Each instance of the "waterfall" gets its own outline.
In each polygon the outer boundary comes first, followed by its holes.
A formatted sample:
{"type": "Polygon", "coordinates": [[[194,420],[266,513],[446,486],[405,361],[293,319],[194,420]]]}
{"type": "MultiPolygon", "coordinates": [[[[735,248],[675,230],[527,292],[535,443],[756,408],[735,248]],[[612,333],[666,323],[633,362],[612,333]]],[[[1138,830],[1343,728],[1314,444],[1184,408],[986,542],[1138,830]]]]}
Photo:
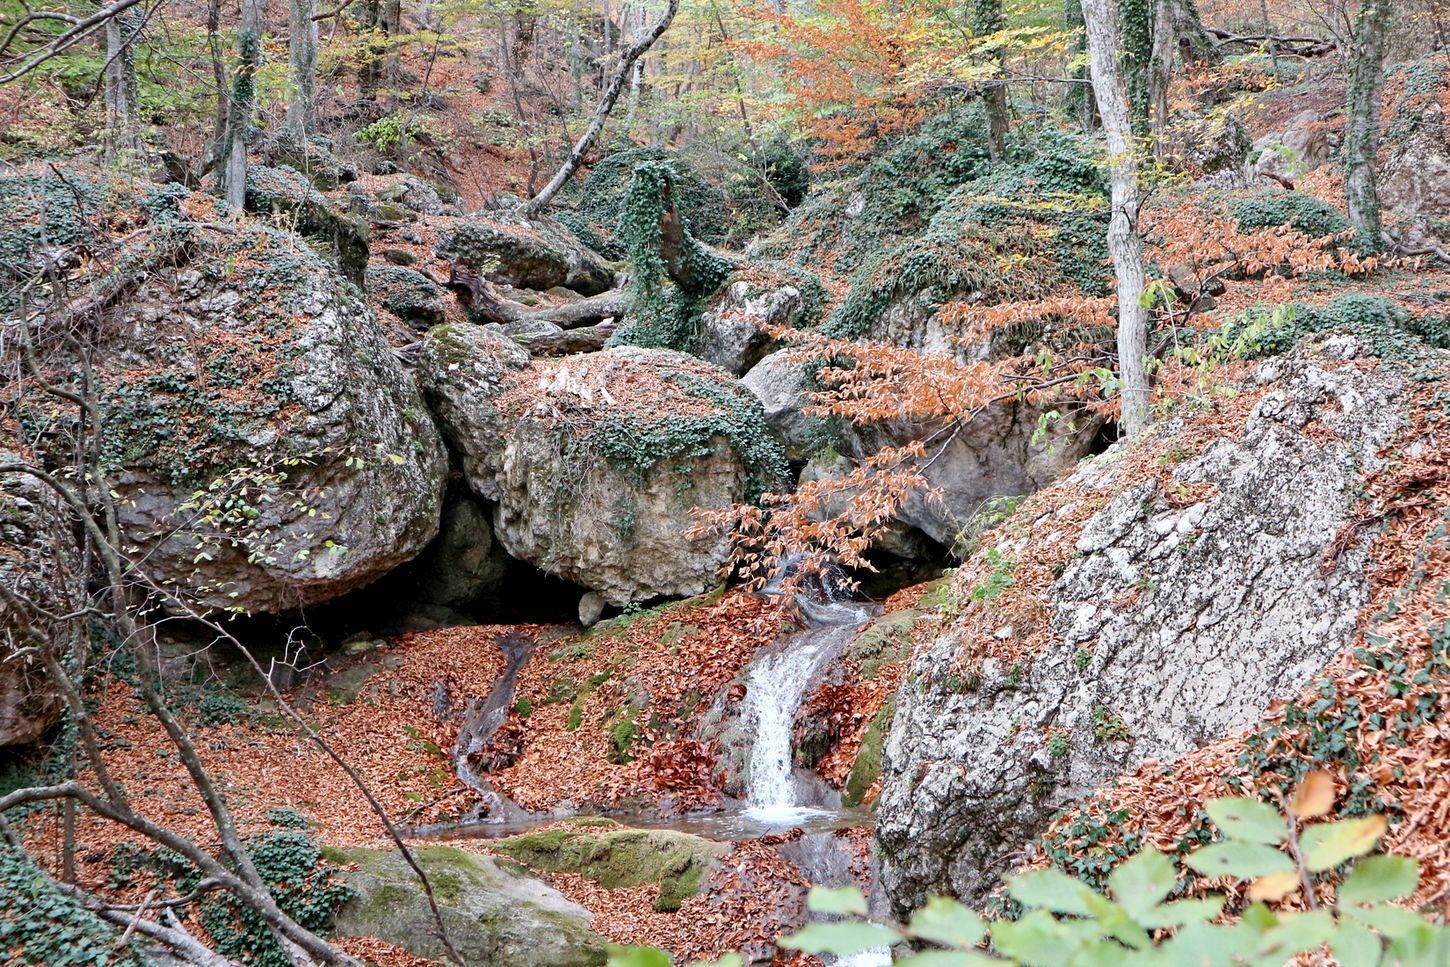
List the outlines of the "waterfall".
{"type": "Polygon", "coordinates": [[[870,613],[866,606],[843,601],[818,602],[802,596],[797,601],[810,627],[784,641],[779,649],[756,660],[748,673],[745,705],[741,713],[753,738],[746,788],[746,814],[754,819],[770,823],[785,823],[814,811],[798,805],[793,774],[793,722],[818,672],[849,643],[861,621],[870,613]]]}

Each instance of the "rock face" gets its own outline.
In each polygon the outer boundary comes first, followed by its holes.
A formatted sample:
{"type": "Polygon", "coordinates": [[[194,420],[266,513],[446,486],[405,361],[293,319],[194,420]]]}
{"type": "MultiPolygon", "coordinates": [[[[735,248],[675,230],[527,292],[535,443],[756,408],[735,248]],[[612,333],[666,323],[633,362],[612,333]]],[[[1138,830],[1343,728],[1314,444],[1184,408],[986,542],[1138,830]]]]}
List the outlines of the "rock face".
{"type": "Polygon", "coordinates": [[[766,289],[742,279],[728,286],[702,316],[700,357],[738,376],[743,375],[764,357],[773,342],[764,327],[793,325],[799,318],[802,308],[802,295],[796,288],[788,286],[776,289],[766,289]]]}
{"type": "Polygon", "coordinates": [[[687,596],[713,585],[727,549],[722,539],[688,540],[694,508],[719,509],[739,503],[776,484],[784,470],[783,453],[769,434],[757,402],[725,372],[673,351],[624,347],[569,359],[529,362],[527,354],[505,338],[475,325],[431,330],[420,353],[420,378],[453,446],[461,453],[467,481],[479,496],[495,501],[494,536],[510,555],[597,592],[614,605],[661,596],[687,596]]]}
{"type": "Polygon", "coordinates": [[[310,605],[366,584],[416,555],[437,531],[446,461],[440,438],[410,376],[393,356],[370,309],[299,238],[269,229],[245,228],[214,248],[204,244],[189,265],[153,272],[122,305],[103,374],[116,485],[123,498],[120,521],[130,538],[149,550],[148,565],[154,578],[188,588],[204,605],[271,612],[310,605]],[[195,493],[215,487],[213,494],[247,491],[244,500],[228,506],[195,493]]]}
{"type": "Polygon", "coordinates": [[[490,211],[476,214],[458,223],[438,243],[437,252],[440,257],[466,262],[492,282],[543,291],[560,285],[587,296],[599,294],[613,287],[614,273],[567,229],[548,218],[528,219],[508,211],[490,211]]]}
{"type": "Polygon", "coordinates": [[[1254,175],[1271,175],[1294,180],[1328,161],[1339,141],[1324,117],[1311,110],[1301,112],[1290,120],[1284,130],[1273,132],[1260,138],[1253,143],[1254,157],[1251,170],[1254,175]]]}
{"type": "MultiPolygon", "coordinates": [[[[429,846],[414,849],[435,891],[450,940],[467,965],[506,964],[522,967],[598,967],[607,961],[605,941],[590,931],[590,913],[533,876],[508,869],[496,859],[451,847],[429,846]]],[[[446,961],[446,950],[434,933],[434,919],[415,875],[398,852],[353,848],[336,857],[359,868],[346,879],[360,894],[339,910],[334,933],[343,936],[373,936],[395,944],[420,957],[446,961]]]]}
{"type": "MultiPolygon", "coordinates": [[[[64,513],[55,496],[34,478],[20,474],[0,474],[0,586],[51,613],[70,613],[81,603],[83,588],[77,585],[78,575],[72,574],[68,586],[67,573],[80,558],[71,533],[69,515],[64,513]]],[[[50,686],[40,656],[16,654],[37,644],[25,631],[33,626],[51,641],[66,642],[65,626],[53,625],[4,596],[0,596],[0,746],[26,744],[40,739],[59,716],[62,704],[59,694],[50,686]]],[[[16,455],[0,448],[0,463],[14,463],[16,455]]]]}
{"type": "Polygon", "coordinates": [[[793,359],[791,350],[779,350],[761,359],[740,381],[760,402],[767,422],[793,455],[803,455],[812,448],[817,420],[803,412],[810,402],[808,395],[810,391],[805,364],[793,359]]]}
{"type": "Polygon", "coordinates": [[[1143,444],[1156,462],[1116,450],[1028,504],[1003,526],[1004,537],[964,567],[1006,572],[1028,547],[1059,547],[1060,577],[1032,590],[1047,644],[1012,660],[993,657],[1025,630],[997,612],[991,583],[955,589],[965,603],[962,617],[916,657],[897,698],[897,710],[884,755],[884,787],[878,813],[883,885],[898,912],[917,907],[932,892],[978,899],[1009,869],[1008,855],[1030,843],[1057,810],[1082,793],[1149,758],[1170,758],[1259,720],[1271,701],[1300,689],[1350,638],[1366,598],[1364,541],[1336,544],[1358,486],[1404,418],[1402,377],[1336,360],[1363,351],[1349,337],[1330,337],[1318,357],[1306,351],[1262,364],[1256,379],[1267,385],[1237,437],[1218,435],[1198,452],[1192,427],[1159,427],[1143,444]]]}
{"type": "Polygon", "coordinates": [[[1428,118],[1393,147],[1379,174],[1381,201],[1400,212],[1432,216],[1443,216],[1450,212],[1450,144],[1443,136],[1443,114],[1437,105],[1432,111],[1433,119],[1428,118]]]}

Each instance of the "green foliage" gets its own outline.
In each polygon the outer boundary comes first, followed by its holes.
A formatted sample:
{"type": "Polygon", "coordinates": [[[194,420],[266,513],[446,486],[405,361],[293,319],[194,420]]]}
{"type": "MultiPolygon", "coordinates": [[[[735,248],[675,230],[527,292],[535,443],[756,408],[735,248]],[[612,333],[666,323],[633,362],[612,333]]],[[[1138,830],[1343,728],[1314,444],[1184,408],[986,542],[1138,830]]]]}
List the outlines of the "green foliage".
{"type": "Polygon", "coordinates": [[[0,846],[0,949],[7,953],[7,963],[52,965],[57,966],[143,964],[131,947],[117,948],[118,931],[62,892],[25,854],[7,846],[0,846]]]}
{"type": "Polygon", "coordinates": [[[699,343],[698,323],[706,300],[723,284],[733,267],[729,261],[709,251],[691,233],[690,221],[676,206],[675,213],[682,223],[682,240],[676,257],[690,280],[688,288],[670,278],[662,250],[664,242],[660,223],[672,201],[679,174],[669,161],[648,161],[636,167],[619,214],[618,232],[625,245],[632,271],[631,282],[635,318],[613,335],[609,344],[672,348],[692,353],[699,343]]]}
{"type": "MultiPolygon", "coordinates": [[[[339,878],[335,870],[324,862],[321,848],[300,828],[282,828],[254,837],[246,844],[253,863],[280,908],[304,928],[325,935],[332,927],[337,908],[355,895],[355,891],[339,878]]],[[[288,967],[291,962],[255,912],[225,894],[211,893],[200,904],[200,921],[213,939],[217,953],[252,967],[288,967]]],[[[287,827],[293,827],[301,817],[291,810],[273,810],[287,827]]]]}
{"type": "Polygon", "coordinates": [[[1316,238],[1343,233],[1352,227],[1348,219],[1331,205],[1310,195],[1294,191],[1266,190],[1233,199],[1229,210],[1244,231],[1283,226],[1316,238]]]}
{"type": "Polygon", "coordinates": [[[582,185],[578,213],[589,223],[607,228],[619,225],[629,208],[629,200],[638,167],[648,165],[664,165],[670,168],[676,210],[704,241],[717,245],[724,240],[728,231],[729,215],[726,193],[710,183],[675,151],[644,147],[618,151],[607,155],[591,168],[589,176],[582,185]]]}
{"type": "Polygon", "coordinates": [[[1244,358],[1256,358],[1288,352],[1303,336],[1330,331],[1342,331],[1355,334],[1366,340],[1376,355],[1391,361],[1414,362],[1422,356],[1426,345],[1437,349],[1450,348],[1450,318],[1437,314],[1414,316],[1384,297],[1352,293],[1335,297],[1327,305],[1310,307],[1295,305],[1248,310],[1209,339],[1209,349],[1216,353],[1244,358]]]}
{"type": "Polygon", "coordinates": [[[406,111],[399,109],[384,115],[355,133],[356,139],[370,145],[380,152],[405,153],[416,142],[425,141],[432,145],[441,144],[444,140],[424,116],[415,111],[406,111]]]}
{"type": "Polygon", "coordinates": [[[445,312],[443,293],[435,283],[418,271],[406,267],[390,265],[374,265],[368,267],[366,275],[367,286],[370,292],[381,294],[384,307],[403,320],[425,324],[442,323],[445,312]]]}
{"type": "Polygon", "coordinates": [[[980,104],[972,100],[943,99],[917,130],[890,143],[851,175],[816,191],[795,209],[775,237],[765,242],[759,254],[808,266],[833,253],[837,269],[850,272],[863,266],[871,256],[921,230],[946,201],[950,190],[983,174],[988,163],[986,125],[980,104]]]}

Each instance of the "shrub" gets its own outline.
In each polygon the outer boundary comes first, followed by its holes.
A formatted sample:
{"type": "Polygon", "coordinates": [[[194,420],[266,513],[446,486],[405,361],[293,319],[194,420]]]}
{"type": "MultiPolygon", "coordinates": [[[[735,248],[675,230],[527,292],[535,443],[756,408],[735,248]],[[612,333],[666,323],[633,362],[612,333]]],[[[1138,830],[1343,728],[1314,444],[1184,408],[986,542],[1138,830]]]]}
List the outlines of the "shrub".
{"type": "Polygon", "coordinates": [[[1265,190],[1237,199],[1230,204],[1230,212],[1244,231],[1272,227],[1284,226],[1312,237],[1335,235],[1347,231],[1352,227],[1347,218],[1331,205],[1312,196],[1295,191],[1265,190]]]}

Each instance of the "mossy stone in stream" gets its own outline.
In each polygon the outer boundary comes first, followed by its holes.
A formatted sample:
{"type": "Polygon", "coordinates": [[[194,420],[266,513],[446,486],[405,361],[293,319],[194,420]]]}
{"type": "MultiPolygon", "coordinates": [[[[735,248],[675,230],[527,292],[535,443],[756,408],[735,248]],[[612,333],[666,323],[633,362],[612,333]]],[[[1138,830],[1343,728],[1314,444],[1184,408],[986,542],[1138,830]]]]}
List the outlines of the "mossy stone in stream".
{"type": "Polygon", "coordinates": [[[873,717],[864,736],[851,771],[848,775],[842,795],[842,805],[853,807],[861,805],[866,795],[881,775],[881,757],[885,739],[894,711],[894,700],[889,702],[873,717]]]}
{"type": "MultiPolygon", "coordinates": [[[[413,851],[431,881],[451,941],[467,964],[508,964],[514,967],[601,967],[607,960],[606,942],[589,929],[589,913],[538,879],[519,870],[508,861],[448,846],[424,846],[413,851]]],[[[358,894],[338,912],[336,934],[344,936],[374,936],[402,947],[418,956],[443,960],[446,952],[432,930],[432,915],[418,881],[398,851],[365,849],[327,850],[327,859],[357,866],[357,871],[348,875],[348,883],[358,894]]]]}
{"type": "Polygon", "coordinates": [[[572,828],[541,831],[498,841],[492,848],[535,869],[553,872],[575,872],[611,890],[658,882],[660,889],[653,908],[659,911],[676,911],[684,900],[697,893],[708,872],[728,846],[690,834],[667,830],[643,830],[620,827],[604,828],[581,821],[572,828]]]}

